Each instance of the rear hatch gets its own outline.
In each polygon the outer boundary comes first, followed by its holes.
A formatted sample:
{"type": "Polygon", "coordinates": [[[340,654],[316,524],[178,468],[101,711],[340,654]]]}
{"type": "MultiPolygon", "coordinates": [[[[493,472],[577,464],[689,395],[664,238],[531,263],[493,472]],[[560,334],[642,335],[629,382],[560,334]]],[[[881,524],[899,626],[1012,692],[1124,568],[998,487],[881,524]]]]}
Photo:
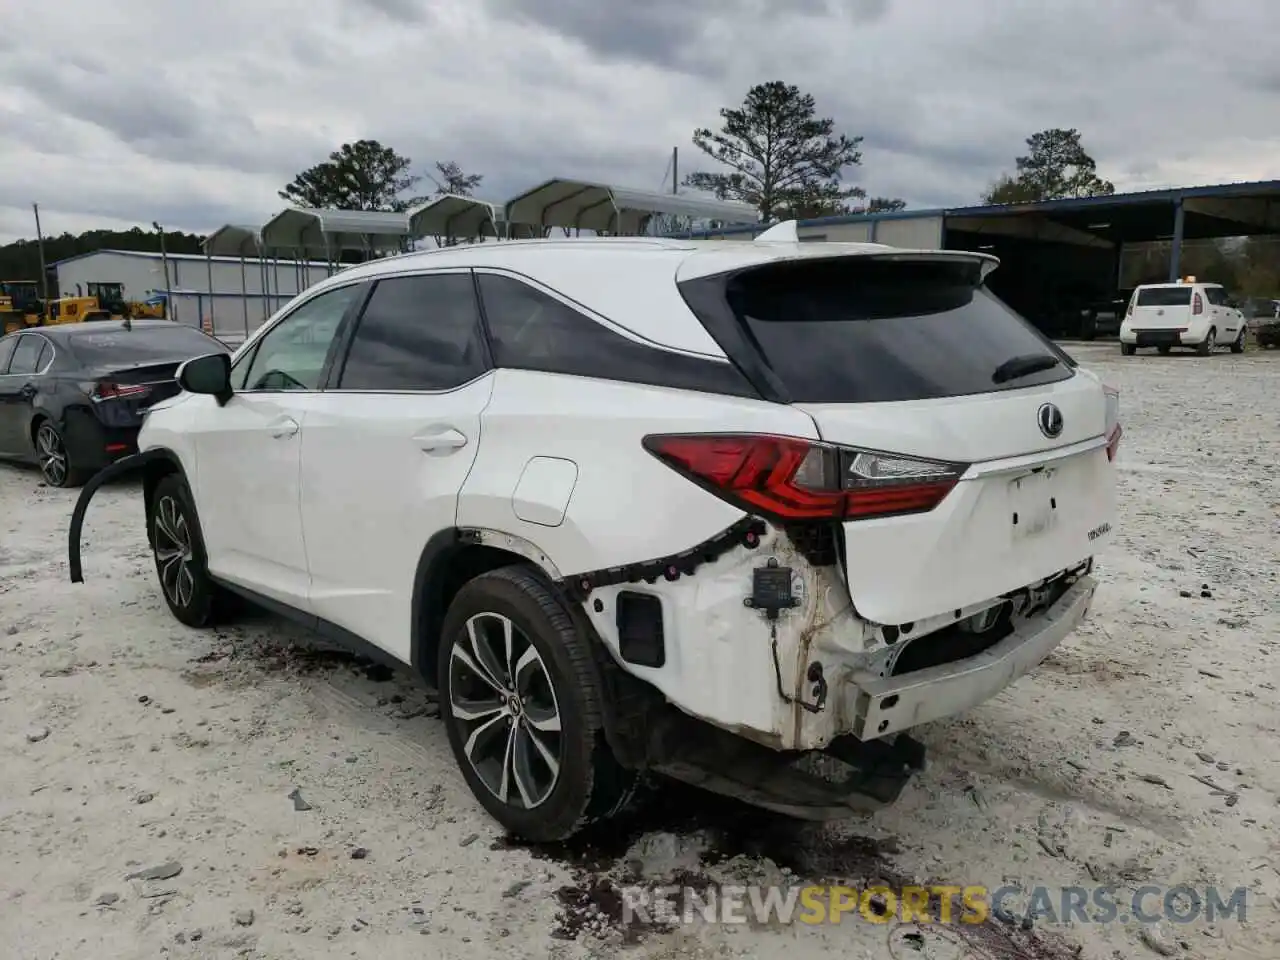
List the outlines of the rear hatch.
{"type": "Polygon", "coordinates": [[[994,599],[1090,558],[1115,519],[1114,479],[1107,450],[1108,400],[1101,383],[985,288],[982,280],[992,261],[943,255],[905,259],[867,254],[828,259],[789,260],[748,269],[725,282],[724,297],[765,363],[799,408],[811,415],[823,440],[839,446],[840,484],[864,504],[883,503],[842,523],[849,594],[861,616],[878,623],[902,624],[994,599]],[[914,500],[883,496],[876,491],[914,482],[926,494],[914,500]]]}
{"type": "Polygon", "coordinates": [[[1202,313],[1205,308],[1204,299],[1191,285],[1142,287],[1136,291],[1128,326],[1134,330],[1164,330],[1185,328],[1189,323],[1193,314],[1202,313]]]}

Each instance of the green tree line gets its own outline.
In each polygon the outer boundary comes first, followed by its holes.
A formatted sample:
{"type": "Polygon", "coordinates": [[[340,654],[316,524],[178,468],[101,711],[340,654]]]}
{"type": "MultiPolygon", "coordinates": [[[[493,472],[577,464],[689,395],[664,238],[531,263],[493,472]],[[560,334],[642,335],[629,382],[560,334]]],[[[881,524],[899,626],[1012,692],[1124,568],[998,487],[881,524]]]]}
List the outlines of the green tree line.
{"type": "MultiPolygon", "coordinates": [[[[47,265],[82,254],[104,249],[114,249],[160,253],[161,238],[159,233],[137,227],[125,231],[103,230],[91,230],[77,235],[67,232],[44,239],[44,254],[47,265]]],[[[39,282],[40,259],[38,243],[32,239],[21,239],[0,247],[0,279],[9,281],[24,280],[39,282]]],[[[171,230],[164,235],[165,251],[176,254],[202,253],[203,236],[171,230]]]]}

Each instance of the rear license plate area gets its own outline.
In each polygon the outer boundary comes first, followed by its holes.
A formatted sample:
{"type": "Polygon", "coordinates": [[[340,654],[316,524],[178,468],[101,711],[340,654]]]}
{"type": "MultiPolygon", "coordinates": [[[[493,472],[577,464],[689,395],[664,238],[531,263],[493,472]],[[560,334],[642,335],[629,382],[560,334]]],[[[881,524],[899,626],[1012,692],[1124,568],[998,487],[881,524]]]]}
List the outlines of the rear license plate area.
{"type": "Polygon", "coordinates": [[[1009,482],[1008,497],[1011,513],[1012,534],[1016,540],[1038,535],[1051,528],[1056,522],[1058,507],[1055,491],[1055,470],[1045,469],[1013,479],[1009,482]]]}

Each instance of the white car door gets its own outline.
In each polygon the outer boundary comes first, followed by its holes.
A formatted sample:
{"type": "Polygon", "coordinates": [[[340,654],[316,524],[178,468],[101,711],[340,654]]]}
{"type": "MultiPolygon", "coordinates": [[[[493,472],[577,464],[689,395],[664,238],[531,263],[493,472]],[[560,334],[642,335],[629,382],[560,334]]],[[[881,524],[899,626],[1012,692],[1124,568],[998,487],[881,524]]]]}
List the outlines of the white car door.
{"type": "Polygon", "coordinates": [[[311,397],[302,433],[301,508],[311,583],[311,612],[408,662],[410,658],[411,615],[415,573],[424,548],[434,533],[455,526],[459,494],[477,454],[481,413],[489,402],[493,379],[487,360],[471,272],[454,270],[379,279],[360,317],[353,321],[340,358],[335,361],[328,389],[311,397]]]}
{"type": "Polygon", "coordinates": [[[210,573],[300,610],[307,611],[309,582],[299,505],[300,432],[305,421],[308,400],[317,394],[341,321],[365,287],[355,283],[323,292],[304,301],[282,318],[244,354],[238,358],[231,374],[235,395],[221,408],[211,397],[191,398],[210,407],[195,420],[196,494],[210,573]]]}

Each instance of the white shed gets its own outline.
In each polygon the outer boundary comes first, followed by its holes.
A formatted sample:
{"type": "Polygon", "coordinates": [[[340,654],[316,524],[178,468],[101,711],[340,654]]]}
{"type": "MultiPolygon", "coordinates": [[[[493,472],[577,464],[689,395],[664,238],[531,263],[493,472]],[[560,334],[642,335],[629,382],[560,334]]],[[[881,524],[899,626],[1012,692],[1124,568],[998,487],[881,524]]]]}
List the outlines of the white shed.
{"type": "Polygon", "coordinates": [[[60,296],[86,295],[90,283],[122,283],[127,300],[145,300],[156,295],[168,298],[171,318],[195,326],[206,320],[212,321],[215,334],[235,340],[246,335],[296,294],[328,276],[331,268],[323,262],[274,261],[256,258],[171,254],[116,250],[100,250],[54,263],[60,296]]]}

